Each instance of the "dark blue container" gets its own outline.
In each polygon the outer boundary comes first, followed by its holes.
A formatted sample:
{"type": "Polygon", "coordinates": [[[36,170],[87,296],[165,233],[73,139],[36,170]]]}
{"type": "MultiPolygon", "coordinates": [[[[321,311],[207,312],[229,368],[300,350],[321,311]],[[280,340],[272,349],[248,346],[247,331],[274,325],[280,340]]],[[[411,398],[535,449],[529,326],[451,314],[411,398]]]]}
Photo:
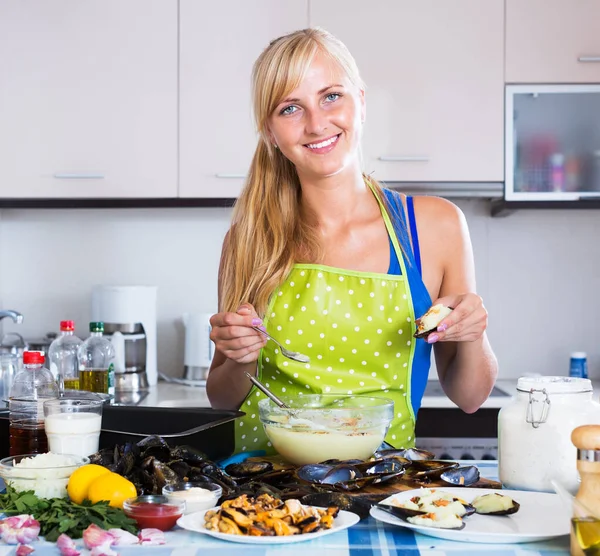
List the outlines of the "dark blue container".
{"type": "Polygon", "coordinates": [[[587,361],[587,356],[585,352],[571,352],[570,364],[569,377],[588,378],[587,361]]]}

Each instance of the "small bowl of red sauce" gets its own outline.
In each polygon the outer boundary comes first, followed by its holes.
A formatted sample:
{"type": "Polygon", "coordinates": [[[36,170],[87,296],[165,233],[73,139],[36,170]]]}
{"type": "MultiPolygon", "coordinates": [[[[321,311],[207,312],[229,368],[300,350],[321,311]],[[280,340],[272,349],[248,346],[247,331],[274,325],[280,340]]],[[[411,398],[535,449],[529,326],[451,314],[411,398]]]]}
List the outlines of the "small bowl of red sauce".
{"type": "Polygon", "coordinates": [[[162,495],[144,495],[133,498],[129,498],[123,502],[123,511],[129,517],[133,518],[141,529],[146,528],[155,528],[163,531],[167,531],[173,528],[179,518],[183,515],[185,508],[185,501],[181,501],[170,499],[166,496],[162,495]]]}

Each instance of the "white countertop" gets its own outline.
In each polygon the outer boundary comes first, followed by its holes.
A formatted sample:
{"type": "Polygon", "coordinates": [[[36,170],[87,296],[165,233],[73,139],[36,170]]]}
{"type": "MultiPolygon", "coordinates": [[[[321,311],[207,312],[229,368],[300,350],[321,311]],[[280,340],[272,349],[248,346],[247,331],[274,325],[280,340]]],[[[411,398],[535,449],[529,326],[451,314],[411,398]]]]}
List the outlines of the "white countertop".
{"type": "MultiPolygon", "coordinates": [[[[190,386],[169,382],[159,381],[158,386],[151,387],[148,396],[137,405],[149,407],[210,407],[205,388],[201,386],[190,386]]],[[[491,396],[483,403],[482,408],[500,408],[510,403],[516,392],[517,379],[501,379],[496,382],[496,388],[509,394],[508,396],[491,396]]],[[[427,395],[423,397],[421,408],[453,408],[458,407],[444,395],[436,396],[427,395]]],[[[600,381],[592,381],[594,389],[594,400],[598,400],[596,393],[600,391],[600,381]]],[[[434,383],[438,381],[430,381],[434,383]]]]}

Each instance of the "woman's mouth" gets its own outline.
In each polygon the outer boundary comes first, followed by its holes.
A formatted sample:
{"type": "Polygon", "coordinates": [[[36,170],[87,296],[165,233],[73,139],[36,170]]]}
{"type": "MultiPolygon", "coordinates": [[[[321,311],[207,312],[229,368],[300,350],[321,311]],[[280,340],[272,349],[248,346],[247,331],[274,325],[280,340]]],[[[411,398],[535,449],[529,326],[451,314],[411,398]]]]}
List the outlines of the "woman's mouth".
{"type": "Polygon", "coordinates": [[[325,154],[331,151],[336,145],[341,134],[337,134],[321,141],[312,143],[305,144],[304,147],[308,149],[312,152],[318,154],[325,154]]]}

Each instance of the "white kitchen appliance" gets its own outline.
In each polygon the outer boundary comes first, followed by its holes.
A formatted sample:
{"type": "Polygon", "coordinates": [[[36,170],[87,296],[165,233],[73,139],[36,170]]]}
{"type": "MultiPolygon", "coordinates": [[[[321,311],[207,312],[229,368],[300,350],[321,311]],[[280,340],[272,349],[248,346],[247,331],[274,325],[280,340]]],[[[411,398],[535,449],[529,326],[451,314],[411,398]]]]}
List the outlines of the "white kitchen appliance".
{"type": "Polygon", "coordinates": [[[115,389],[123,391],[141,389],[149,385],[156,385],[158,376],[157,367],[157,319],[156,310],[157,288],[153,286],[125,286],[99,285],[92,289],[92,321],[100,321],[105,323],[105,334],[114,344],[116,353],[115,370],[115,389]]]}
{"type": "Polygon", "coordinates": [[[194,381],[205,381],[207,377],[209,369],[214,353],[214,344],[210,338],[211,327],[210,323],[211,313],[186,313],[182,316],[185,327],[184,373],[184,379],[194,381]]]}

